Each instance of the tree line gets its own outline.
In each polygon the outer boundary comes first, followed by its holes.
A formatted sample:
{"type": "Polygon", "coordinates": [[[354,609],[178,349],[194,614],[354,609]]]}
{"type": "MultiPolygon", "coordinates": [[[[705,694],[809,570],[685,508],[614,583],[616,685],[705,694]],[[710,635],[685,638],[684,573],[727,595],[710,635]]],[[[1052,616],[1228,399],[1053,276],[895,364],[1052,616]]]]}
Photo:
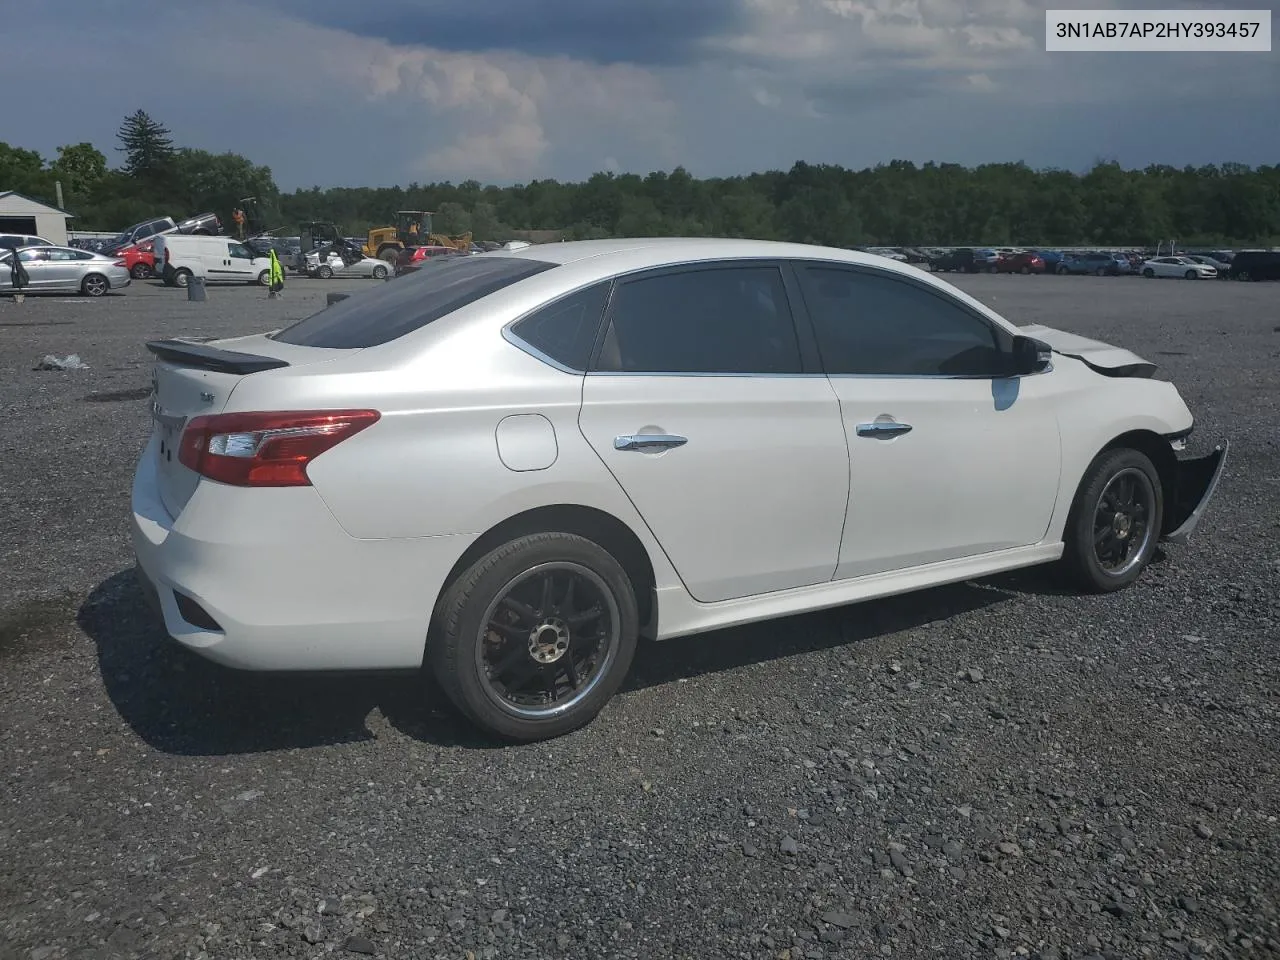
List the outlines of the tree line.
{"type": "Polygon", "coordinates": [[[862,170],[797,162],[788,170],[697,180],[682,167],[646,175],[598,173],[578,184],[543,179],[501,188],[472,180],[389,187],[278,189],[270,169],[233,152],[218,153],[174,145],[169,129],[140,110],[125,118],[117,134],[117,165],[88,141],[58,148],[56,159],[0,142],[0,190],[10,189],[55,204],[55,182],[61,182],[65,207],[76,216],[75,230],[116,230],[153,216],[183,217],[213,210],[228,224],[239,198],[257,196],[266,225],[287,236],[308,220],[334,221],[350,236],[389,222],[396,209],[431,210],[438,233],[473,233],[477,239],[585,239],[621,236],[723,236],[800,241],[847,247],[863,245],[1035,244],[1071,246],[1146,245],[1175,238],[1180,244],[1271,245],[1280,242],[1280,165],[1252,167],[1236,163],[1176,168],[1165,164],[1126,170],[1114,161],[1098,161],[1087,173],[1033,169],[1022,162],[986,164],[971,168],[951,163],[895,161],[862,170]]]}

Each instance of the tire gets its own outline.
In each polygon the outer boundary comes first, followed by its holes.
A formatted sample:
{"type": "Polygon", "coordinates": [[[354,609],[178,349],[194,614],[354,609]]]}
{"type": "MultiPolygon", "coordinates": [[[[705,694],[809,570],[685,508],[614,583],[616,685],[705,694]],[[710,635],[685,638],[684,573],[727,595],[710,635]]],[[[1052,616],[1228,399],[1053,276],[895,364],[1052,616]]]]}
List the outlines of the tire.
{"type": "Polygon", "coordinates": [[[639,633],[639,618],[632,580],[614,557],[595,542],[576,535],[552,532],[524,536],[498,547],[474,563],[447,588],[436,608],[425,658],[436,679],[454,705],[475,724],[491,734],[510,741],[530,742],[559,736],[588,724],[612,697],[630,669],[639,633]],[[581,684],[566,691],[559,704],[517,704],[488,676],[487,667],[504,665],[502,673],[519,678],[532,669],[528,679],[514,684],[537,683],[542,697],[547,676],[570,687],[575,676],[581,684]],[[581,622],[579,629],[600,625],[605,636],[592,661],[576,662],[572,618],[558,607],[567,600],[572,610],[599,607],[603,615],[581,622]],[[525,602],[500,611],[504,598],[513,593],[525,602]],[[537,581],[550,575],[552,587],[545,593],[537,581]],[[569,601],[567,588],[571,575],[576,589],[569,601]],[[502,631],[483,627],[502,622],[502,631]],[[538,657],[552,658],[538,668],[538,657]]]}
{"type": "Polygon", "coordinates": [[[148,279],[151,275],[151,270],[144,262],[139,262],[134,264],[130,272],[133,279],[138,280],[148,279]]]}
{"type": "Polygon", "coordinates": [[[192,276],[191,271],[186,268],[178,268],[174,273],[174,285],[179,288],[186,288],[189,280],[192,276]]]}
{"type": "Polygon", "coordinates": [[[378,252],[378,258],[393,266],[398,260],[400,249],[395,247],[387,247],[378,252]]]}
{"type": "Polygon", "coordinates": [[[934,273],[939,272],[938,264],[934,263],[930,263],[929,266],[930,272],[934,273]]]}
{"type": "Polygon", "coordinates": [[[1151,279],[1155,279],[1155,273],[1153,268],[1148,267],[1143,270],[1142,275],[1146,278],[1151,279]]]}
{"type": "Polygon", "coordinates": [[[1058,275],[1063,276],[1067,275],[1069,272],[1068,268],[1064,266],[1059,266],[1056,271],[1058,275]]]}
{"type": "Polygon", "coordinates": [[[1024,264],[1020,269],[1020,274],[1027,275],[1031,273],[1030,267],[1024,264]]]}
{"type": "Polygon", "coordinates": [[[261,286],[266,287],[270,284],[270,270],[262,270],[256,279],[256,283],[261,286]]]}
{"type": "Polygon", "coordinates": [[[330,279],[334,276],[332,268],[329,265],[325,264],[319,267],[315,272],[315,276],[321,279],[330,279]]]}
{"type": "Polygon", "coordinates": [[[82,294],[94,298],[98,298],[103,296],[110,290],[110,284],[106,277],[100,274],[92,273],[87,275],[82,279],[81,288],[82,294]]]}
{"type": "Polygon", "coordinates": [[[1157,549],[1163,515],[1163,493],[1158,473],[1149,458],[1137,450],[1126,448],[1113,448],[1100,453],[1085,472],[1071,509],[1064,532],[1065,549],[1063,559],[1065,569],[1078,586],[1090,593],[1112,592],[1128,586],[1138,579],[1157,549]],[[1123,497],[1130,482],[1134,491],[1133,502],[1142,508],[1115,512],[1110,496],[1118,487],[1123,497]],[[1124,549],[1123,562],[1109,563],[1116,549],[1124,549]],[[1109,522],[1104,519],[1109,512],[1113,516],[1109,522]],[[1134,529],[1140,526],[1140,532],[1135,538],[1134,529]]]}
{"type": "Polygon", "coordinates": [[[1099,267],[1096,271],[1096,276],[1103,277],[1107,275],[1107,269],[1104,267],[1099,267]]]}
{"type": "Polygon", "coordinates": [[[382,264],[377,264],[372,271],[372,277],[377,280],[385,280],[388,275],[388,267],[382,264]]]}
{"type": "Polygon", "coordinates": [[[1194,280],[1198,279],[1199,275],[1196,271],[1192,270],[1187,270],[1184,275],[1184,278],[1188,280],[1194,280]]]}

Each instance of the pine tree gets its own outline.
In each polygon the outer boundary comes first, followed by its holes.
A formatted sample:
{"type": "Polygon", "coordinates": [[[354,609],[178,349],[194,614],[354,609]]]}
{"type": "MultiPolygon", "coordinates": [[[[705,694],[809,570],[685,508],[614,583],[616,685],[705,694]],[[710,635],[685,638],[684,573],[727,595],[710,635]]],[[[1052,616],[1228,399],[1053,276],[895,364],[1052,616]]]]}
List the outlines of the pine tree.
{"type": "Polygon", "coordinates": [[[116,149],[126,155],[124,170],[130,175],[141,178],[156,178],[168,166],[174,155],[173,143],[167,128],[153,119],[144,111],[140,109],[124,119],[117,136],[122,145],[116,149]]]}

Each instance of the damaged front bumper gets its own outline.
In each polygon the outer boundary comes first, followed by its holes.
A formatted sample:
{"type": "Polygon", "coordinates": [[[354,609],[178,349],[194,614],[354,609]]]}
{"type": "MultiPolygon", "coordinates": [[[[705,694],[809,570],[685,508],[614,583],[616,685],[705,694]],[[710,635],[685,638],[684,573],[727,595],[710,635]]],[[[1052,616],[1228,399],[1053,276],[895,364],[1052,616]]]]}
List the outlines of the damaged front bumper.
{"type": "Polygon", "coordinates": [[[1204,511],[1215,492],[1226,462],[1229,442],[1225,440],[1211,452],[1202,456],[1176,459],[1172,488],[1165,491],[1164,518],[1161,540],[1179,544],[1186,542],[1200,521],[1204,511]]]}

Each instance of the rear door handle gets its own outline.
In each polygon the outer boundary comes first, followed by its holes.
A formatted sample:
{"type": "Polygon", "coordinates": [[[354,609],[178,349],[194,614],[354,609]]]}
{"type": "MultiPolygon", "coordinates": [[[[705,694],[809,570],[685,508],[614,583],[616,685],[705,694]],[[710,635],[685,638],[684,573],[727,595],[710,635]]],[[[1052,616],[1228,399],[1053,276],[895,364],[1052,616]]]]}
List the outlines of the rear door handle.
{"type": "Polygon", "coordinates": [[[909,432],[913,429],[911,425],[893,421],[877,421],[869,423],[858,424],[856,430],[857,436],[885,439],[892,438],[909,432]]]}
{"type": "Polygon", "coordinates": [[[642,451],[648,449],[667,449],[684,445],[688,442],[687,438],[675,435],[659,434],[651,435],[624,435],[615,437],[614,444],[615,450],[624,451],[642,451]]]}

